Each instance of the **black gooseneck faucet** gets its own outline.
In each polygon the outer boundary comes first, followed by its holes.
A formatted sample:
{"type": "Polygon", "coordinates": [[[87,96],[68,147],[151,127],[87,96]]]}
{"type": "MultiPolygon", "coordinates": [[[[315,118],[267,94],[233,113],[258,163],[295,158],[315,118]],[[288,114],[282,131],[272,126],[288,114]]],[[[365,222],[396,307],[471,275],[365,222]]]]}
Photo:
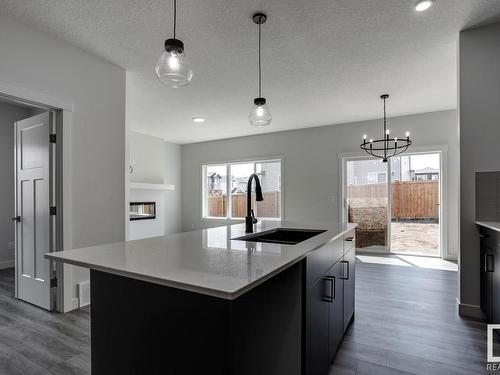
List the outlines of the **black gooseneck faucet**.
{"type": "Polygon", "coordinates": [[[257,223],[257,219],[255,217],[253,209],[251,207],[251,194],[252,180],[255,179],[255,185],[256,201],[264,201],[262,191],[259,178],[258,178],[257,174],[253,174],[248,178],[247,191],[247,209],[246,224],[246,228],[245,233],[253,233],[253,224],[257,223]]]}

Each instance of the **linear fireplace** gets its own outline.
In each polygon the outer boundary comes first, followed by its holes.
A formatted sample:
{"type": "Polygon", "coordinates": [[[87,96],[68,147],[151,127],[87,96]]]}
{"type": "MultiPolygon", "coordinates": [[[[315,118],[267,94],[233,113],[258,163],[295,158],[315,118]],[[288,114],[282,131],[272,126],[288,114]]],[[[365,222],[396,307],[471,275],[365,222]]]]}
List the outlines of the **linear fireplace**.
{"type": "Polygon", "coordinates": [[[132,221],[137,220],[141,220],[156,219],[156,202],[130,202],[129,215],[129,220],[132,221]]]}

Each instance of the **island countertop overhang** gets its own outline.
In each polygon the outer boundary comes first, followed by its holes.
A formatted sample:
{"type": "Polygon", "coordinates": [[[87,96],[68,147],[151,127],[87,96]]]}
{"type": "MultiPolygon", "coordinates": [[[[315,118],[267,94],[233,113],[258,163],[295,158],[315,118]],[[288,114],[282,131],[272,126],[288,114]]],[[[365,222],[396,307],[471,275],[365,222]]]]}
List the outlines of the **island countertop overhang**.
{"type": "Polygon", "coordinates": [[[234,299],[305,258],[310,253],[328,242],[336,239],[355,228],[357,224],[323,223],[309,223],[286,221],[260,221],[255,228],[255,233],[278,228],[321,229],[326,231],[296,245],[286,245],[234,240],[233,239],[245,235],[245,224],[229,225],[139,240],[102,245],[45,254],[47,259],[55,261],[162,285],[230,300],[234,299]]]}

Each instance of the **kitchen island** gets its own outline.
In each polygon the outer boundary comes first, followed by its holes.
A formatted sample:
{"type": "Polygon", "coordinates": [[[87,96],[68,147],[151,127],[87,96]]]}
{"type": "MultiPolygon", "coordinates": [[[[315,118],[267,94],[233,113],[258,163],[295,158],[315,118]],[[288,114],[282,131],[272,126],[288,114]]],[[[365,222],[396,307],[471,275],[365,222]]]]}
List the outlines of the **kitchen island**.
{"type": "Polygon", "coordinates": [[[246,241],[234,239],[245,235],[245,224],[231,225],[146,239],[51,253],[45,256],[51,260],[89,268],[91,272],[91,345],[92,371],[93,375],[106,374],[325,374],[341,339],[354,314],[354,224],[263,221],[255,225],[254,232],[265,232],[276,228],[311,229],[323,230],[319,234],[295,245],[246,241]]]}

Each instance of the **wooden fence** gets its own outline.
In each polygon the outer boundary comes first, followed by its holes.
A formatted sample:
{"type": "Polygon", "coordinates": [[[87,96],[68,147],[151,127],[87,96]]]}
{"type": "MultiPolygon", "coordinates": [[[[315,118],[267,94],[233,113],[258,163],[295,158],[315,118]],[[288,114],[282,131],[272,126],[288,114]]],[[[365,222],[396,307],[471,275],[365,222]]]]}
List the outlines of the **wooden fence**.
{"type": "MultiPolygon", "coordinates": [[[[280,216],[281,194],[278,190],[271,192],[264,192],[263,195],[264,200],[260,202],[253,201],[253,206],[256,207],[255,215],[259,217],[265,217],[276,218],[280,216]]],[[[208,216],[215,217],[225,217],[227,208],[226,195],[208,196],[207,206],[208,216]]],[[[246,193],[238,193],[236,194],[231,194],[231,209],[232,213],[231,217],[238,217],[242,218],[246,217],[246,193]]]]}
{"type": "MultiPolygon", "coordinates": [[[[435,180],[429,181],[398,181],[392,182],[392,217],[394,220],[403,219],[437,219],[439,216],[439,181],[435,180]]],[[[364,207],[363,206],[373,207],[387,205],[387,197],[388,193],[386,184],[367,184],[365,185],[349,185],[347,188],[347,195],[349,199],[350,206],[364,207]]]]}

